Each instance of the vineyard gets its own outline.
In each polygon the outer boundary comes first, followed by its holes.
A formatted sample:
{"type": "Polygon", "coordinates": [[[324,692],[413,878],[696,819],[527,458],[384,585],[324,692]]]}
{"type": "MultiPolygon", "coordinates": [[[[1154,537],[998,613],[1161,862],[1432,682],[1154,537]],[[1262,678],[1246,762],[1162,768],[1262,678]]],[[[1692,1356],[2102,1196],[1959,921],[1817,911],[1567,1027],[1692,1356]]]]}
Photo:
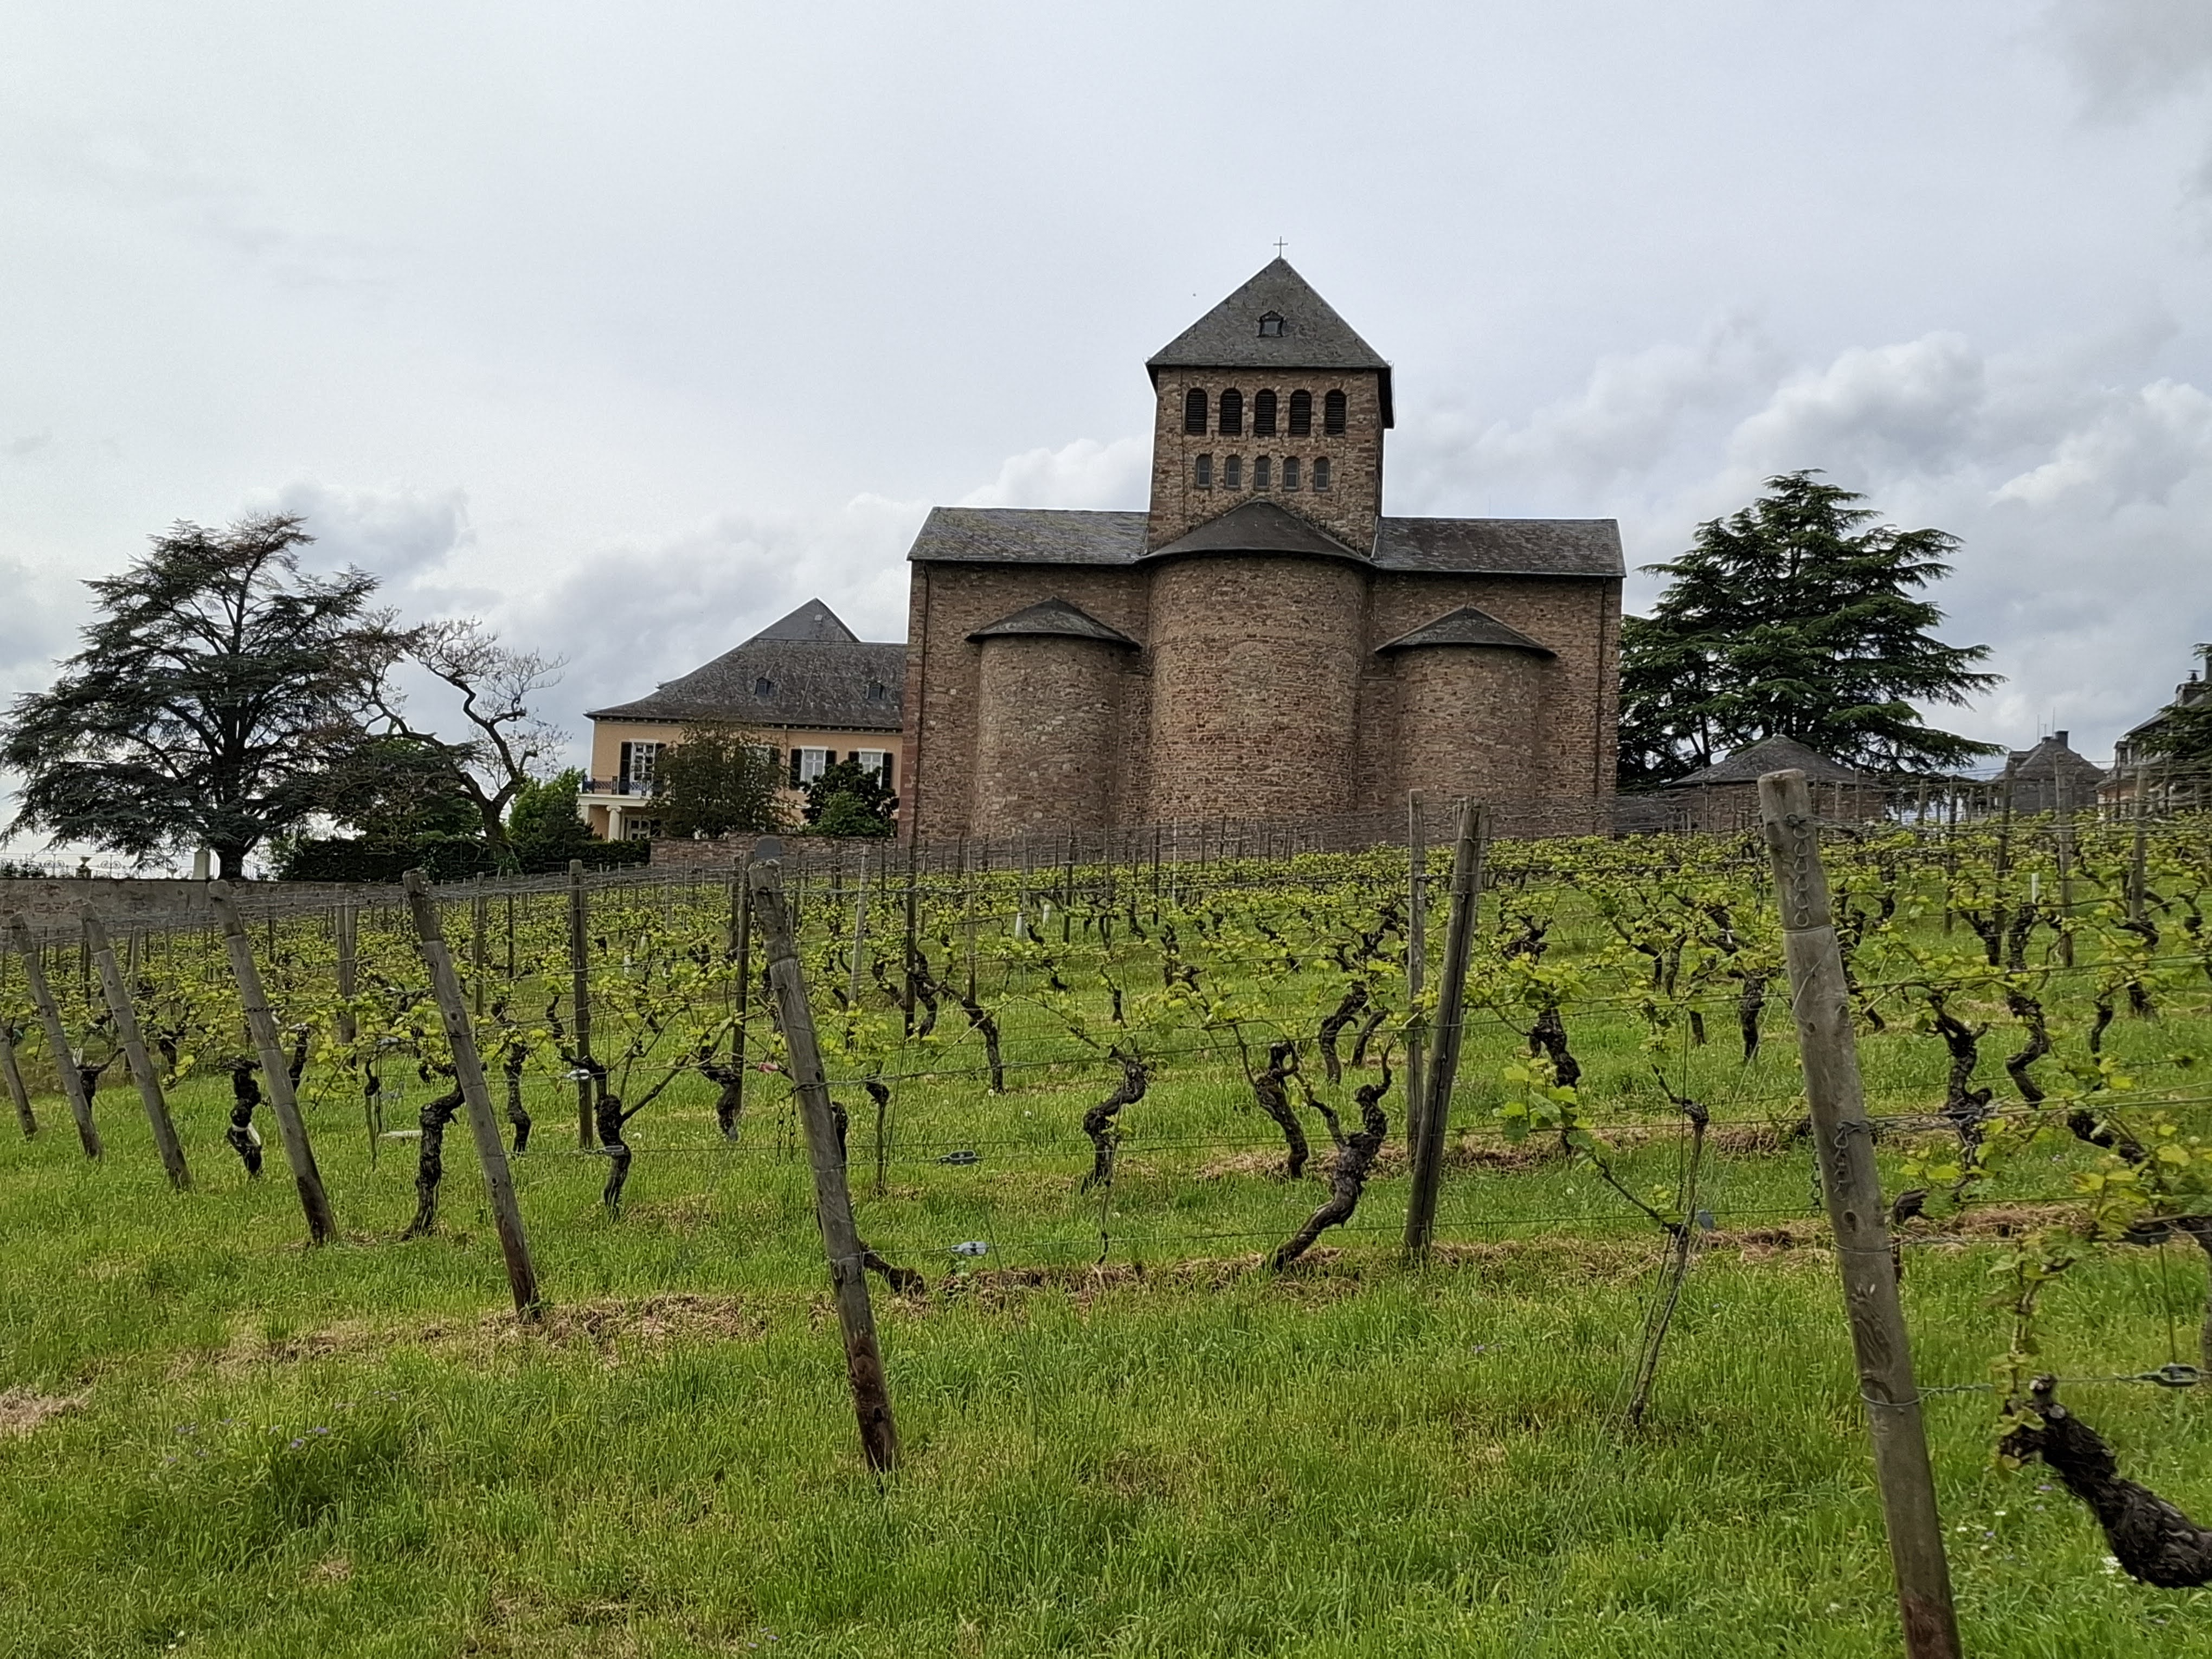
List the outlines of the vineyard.
{"type": "MultiPolygon", "coordinates": [[[[925,867],[904,854],[787,860],[782,872],[908,1455],[879,1490],[854,1455],[788,1053],[740,877],[629,872],[440,891],[437,918],[495,1106],[546,1313],[517,1322],[420,924],[398,897],[303,914],[240,890],[237,924],[32,937],[0,956],[0,1003],[24,1131],[0,1155],[0,1571],[19,1652],[802,1653],[1877,1653],[1894,1648],[1893,1610],[1820,1198],[1766,847],[1750,835],[1492,842],[1484,852],[1431,1246],[1407,1258],[1408,1105],[1437,1022],[1450,848],[925,867]],[[328,1207],[321,1246],[275,1118],[293,1096],[328,1207]],[[235,961],[245,950],[274,1024],[257,1042],[235,961]]],[[[2170,1653],[2209,1613],[2196,1590],[2147,1588],[2033,1449],[2020,1405],[2045,1373],[2138,1480],[2197,1516],[2212,1512],[2197,1368],[2212,1369],[2212,822],[2189,816],[2144,823],[1993,817],[1960,826],[1836,826],[1822,846],[1970,1650],[2170,1653]]]]}

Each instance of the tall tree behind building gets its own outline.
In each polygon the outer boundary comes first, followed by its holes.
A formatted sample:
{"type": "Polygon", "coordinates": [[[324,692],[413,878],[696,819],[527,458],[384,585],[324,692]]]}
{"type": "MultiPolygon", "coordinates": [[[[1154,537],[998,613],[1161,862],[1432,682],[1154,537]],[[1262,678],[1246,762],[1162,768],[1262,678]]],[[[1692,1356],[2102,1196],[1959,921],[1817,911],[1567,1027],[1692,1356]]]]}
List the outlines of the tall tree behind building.
{"type": "Polygon", "coordinates": [[[331,771],[363,743],[362,672],[380,634],[368,610],[376,579],[350,567],[328,578],[301,574],[295,550],[312,541],[297,517],[248,517],[221,532],[179,521],[121,575],[89,582],[99,614],[49,690],[18,696],[0,728],[0,761],[24,777],[10,833],[37,830],[137,858],[207,846],[226,880],[241,876],[246,858],[266,840],[300,823],[323,804],[331,771]]]}
{"type": "Polygon", "coordinates": [[[1620,776],[1624,787],[1663,782],[1764,738],[1785,734],[1838,761],[1874,772],[1955,770],[1996,748],[1928,726],[1916,705],[1959,705],[2002,678],[1978,669],[1989,647],[1948,646],[1931,632],[1944,613],[1917,592],[1949,574],[1956,538],[1938,529],[1900,530],[1879,520],[1861,496],[1802,471],[1769,478],[1765,494],[1747,508],[1699,526],[1692,548],[1674,562],[1644,568],[1671,579],[1649,617],[1623,618],[1620,776]]]}

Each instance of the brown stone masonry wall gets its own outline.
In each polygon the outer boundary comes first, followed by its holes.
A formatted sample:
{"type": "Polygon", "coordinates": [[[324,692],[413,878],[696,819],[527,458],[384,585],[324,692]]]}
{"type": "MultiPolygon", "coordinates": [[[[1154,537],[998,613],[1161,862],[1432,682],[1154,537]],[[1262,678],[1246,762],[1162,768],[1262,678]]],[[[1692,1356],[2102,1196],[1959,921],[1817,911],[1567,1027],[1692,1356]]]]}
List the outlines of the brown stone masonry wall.
{"type": "MultiPolygon", "coordinates": [[[[975,815],[975,773],[981,729],[981,647],[967,640],[967,635],[1030,604],[1059,596],[1141,642],[1148,635],[1146,573],[1134,569],[916,563],[911,573],[908,662],[903,708],[907,723],[902,809],[902,830],[933,838],[968,835],[975,815]]],[[[1144,757],[1124,743],[1117,770],[1142,775],[1144,757]]]]}
{"type": "Polygon", "coordinates": [[[1109,823],[1117,759],[1122,659],[1131,654],[1126,648],[1096,641],[1051,636],[995,636],[981,642],[978,739],[970,830],[998,834],[1053,825],[1092,828],[1109,823]]]}
{"type": "Polygon", "coordinates": [[[1559,653],[1539,663],[1540,709],[1527,792],[1547,796],[1595,796],[1612,793],[1615,759],[1620,583],[1617,580],[1496,576],[1434,576],[1381,572],[1375,583],[1370,648],[1411,630],[1462,605],[1474,605],[1559,653]]]}
{"type": "Polygon", "coordinates": [[[1372,372],[1316,371],[1165,372],[1161,376],[1157,406],[1149,546],[1159,547],[1249,499],[1269,499],[1319,525],[1357,550],[1365,553],[1372,545],[1380,504],[1384,432],[1381,423],[1379,375],[1372,372]],[[1261,389],[1275,390],[1279,401],[1278,428],[1273,437],[1254,437],[1251,429],[1252,397],[1261,389]],[[1289,396],[1296,388],[1313,392],[1315,404],[1312,434],[1295,439],[1287,433],[1289,396]],[[1231,386],[1244,394],[1243,435],[1230,436],[1218,433],[1219,394],[1231,386]],[[1182,432],[1184,397],[1194,386],[1207,393],[1210,431],[1203,436],[1182,432]],[[1347,396],[1346,431],[1333,437],[1322,433],[1324,393],[1341,389],[1347,396]],[[1270,456],[1277,470],[1277,486],[1263,493],[1254,487],[1254,461],[1261,455],[1270,456]],[[1328,492],[1315,492],[1310,483],[1313,459],[1326,456],[1333,472],[1328,492]],[[1279,488],[1279,467],[1287,455],[1300,460],[1300,488],[1291,492],[1279,488]],[[1213,487],[1201,490],[1194,485],[1194,460],[1202,453],[1213,457],[1213,487]],[[1243,460],[1243,487],[1231,490],[1223,483],[1224,460],[1234,454],[1243,460]]]}
{"type": "Polygon", "coordinates": [[[1441,647],[1411,649],[1394,653],[1399,684],[1400,791],[1421,788],[1440,801],[1462,796],[1499,803],[1525,799],[1532,793],[1531,769],[1540,744],[1542,659],[1526,652],[1492,647],[1441,647]]]}
{"type": "Polygon", "coordinates": [[[1222,555],[1173,560],[1156,570],[1152,599],[1153,763],[1157,769],[1149,815],[1156,821],[1196,817],[1310,817],[1352,811],[1367,572],[1349,561],[1222,555]]]}

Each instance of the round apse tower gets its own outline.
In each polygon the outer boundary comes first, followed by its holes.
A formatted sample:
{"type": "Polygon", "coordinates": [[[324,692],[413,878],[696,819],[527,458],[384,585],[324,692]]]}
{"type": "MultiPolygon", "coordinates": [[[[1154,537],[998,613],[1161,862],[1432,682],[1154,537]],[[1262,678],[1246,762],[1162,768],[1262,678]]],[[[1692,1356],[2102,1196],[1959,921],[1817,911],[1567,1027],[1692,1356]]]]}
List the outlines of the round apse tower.
{"type": "Polygon", "coordinates": [[[1047,825],[1095,829],[1112,822],[1116,758],[1120,750],[1121,684],[1137,642],[1070,603],[1055,598],[1029,606],[967,635],[981,650],[976,754],[969,819],[973,833],[988,835],[1047,825]]]}
{"type": "Polygon", "coordinates": [[[1379,647],[1378,653],[1392,661],[1396,686],[1401,788],[1425,790],[1445,799],[1464,795],[1504,805],[1529,802],[1534,789],[1544,664],[1555,655],[1549,648],[1474,607],[1465,605],[1379,647]]]}
{"type": "Polygon", "coordinates": [[[1322,531],[1270,502],[1251,501],[1151,553],[1150,648],[1152,659],[1152,815],[1156,821],[1195,818],[1314,817],[1346,813],[1353,809],[1358,712],[1370,574],[1368,560],[1322,531]]]}

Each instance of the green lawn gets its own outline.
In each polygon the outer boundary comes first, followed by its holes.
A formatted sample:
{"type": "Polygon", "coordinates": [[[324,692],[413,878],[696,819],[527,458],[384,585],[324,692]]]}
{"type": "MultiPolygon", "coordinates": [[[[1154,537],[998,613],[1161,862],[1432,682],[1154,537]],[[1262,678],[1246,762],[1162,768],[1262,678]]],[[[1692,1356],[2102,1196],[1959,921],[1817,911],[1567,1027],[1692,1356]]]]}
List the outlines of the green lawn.
{"type": "MultiPolygon", "coordinates": [[[[1807,1200],[1802,1150],[1721,1158],[1710,1190],[1721,1228],[1692,1274],[1646,1427],[1626,1431],[1617,1409],[1656,1276],[1662,1240],[1570,1167],[1454,1171],[1449,1261],[1422,1273],[1400,1267],[1389,1244],[1404,1181],[1377,1182],[1358,1231],[1310,1269],[1270,1281],[1249,1261],[1318,1196],[1252,1169],[1201,1177],[1133,1140],[1108,1272],[1092,1278],[1097,1206],[1074,1196],[1067,1087],[1042,1083],[997,1104],[969,1138],[1012,1153],[1036,1113],[1056,1114],[1054,1156],[936,1166],[945,1123],[912,1130],[876,1200],[864,1127],[854,1144],[863,1230],[933,1279],[928,1301],[878,1300],[908,1466],[880,1488],[862,1468],[808,1217],[805,1174],[764,1108],[736,1153],[714,1152],[705,1093],[673,1095],[618,1223],[597,1212],[598,1161],[560,1152],[551,1088],[519,1179],[556,1316],[543,1336],[514,1329],[471,1161],[457,1141],[443,1237],[392,1243],[413,1201],[405,1143],[388,1143],[376,1170],[335,1107],[318,1108],[323,1158],[349,1243],[310,1252],[281,1165],[249,1186],[217,1140],[218,1100],[197,1087],[181,1106],[202,1187],[184,1198],[163,1189],[128,1092],[101,1094],[109,1160],[88,1165],[64,1127],[0,1147],[0,1386],[79,1403],[0,1444],[0,1651],[30,1655],[1362,1654],[1875,1655],[1897,1650],[1884,1548],[1830,1261],[1822,1251],[1747,1246],[1741,1233],[1807,1200]],[[956,1285],[951,1242],[1002,1240],[956,1285]]],[[[2094,1525],[2037,1473],[1990,1468],[1987,1395],[1940,1396],[1929,1409],[1966,1638],[1978,1655],[2170,1655],[2212,1646],[2212,1601],[2145,1589],[2106,1571],[2094,1525]]],[[[2195,1254],[2119,1251],[2075,1271],[2051,1309],[2050,1361],[2061,1372],[2101,1375],[2188,1356],[2204,1277],[2195,1254]]],[[[2201,1514],[2212,1513],[2212,1423],[2194,1395],[2112,1386],[2074,1396],[2139,1476],[2201,1514]]],[[[1974,1381],[2003,1340],[1986,1284],[1991,1247],[1917,1249],[1906,1285],[1925,1381],[1974,1381]]],[[[1154,1133],[1231,1107],[1200,1081],[1182,1109],[1164,1097],[1154,1133]]]]}

